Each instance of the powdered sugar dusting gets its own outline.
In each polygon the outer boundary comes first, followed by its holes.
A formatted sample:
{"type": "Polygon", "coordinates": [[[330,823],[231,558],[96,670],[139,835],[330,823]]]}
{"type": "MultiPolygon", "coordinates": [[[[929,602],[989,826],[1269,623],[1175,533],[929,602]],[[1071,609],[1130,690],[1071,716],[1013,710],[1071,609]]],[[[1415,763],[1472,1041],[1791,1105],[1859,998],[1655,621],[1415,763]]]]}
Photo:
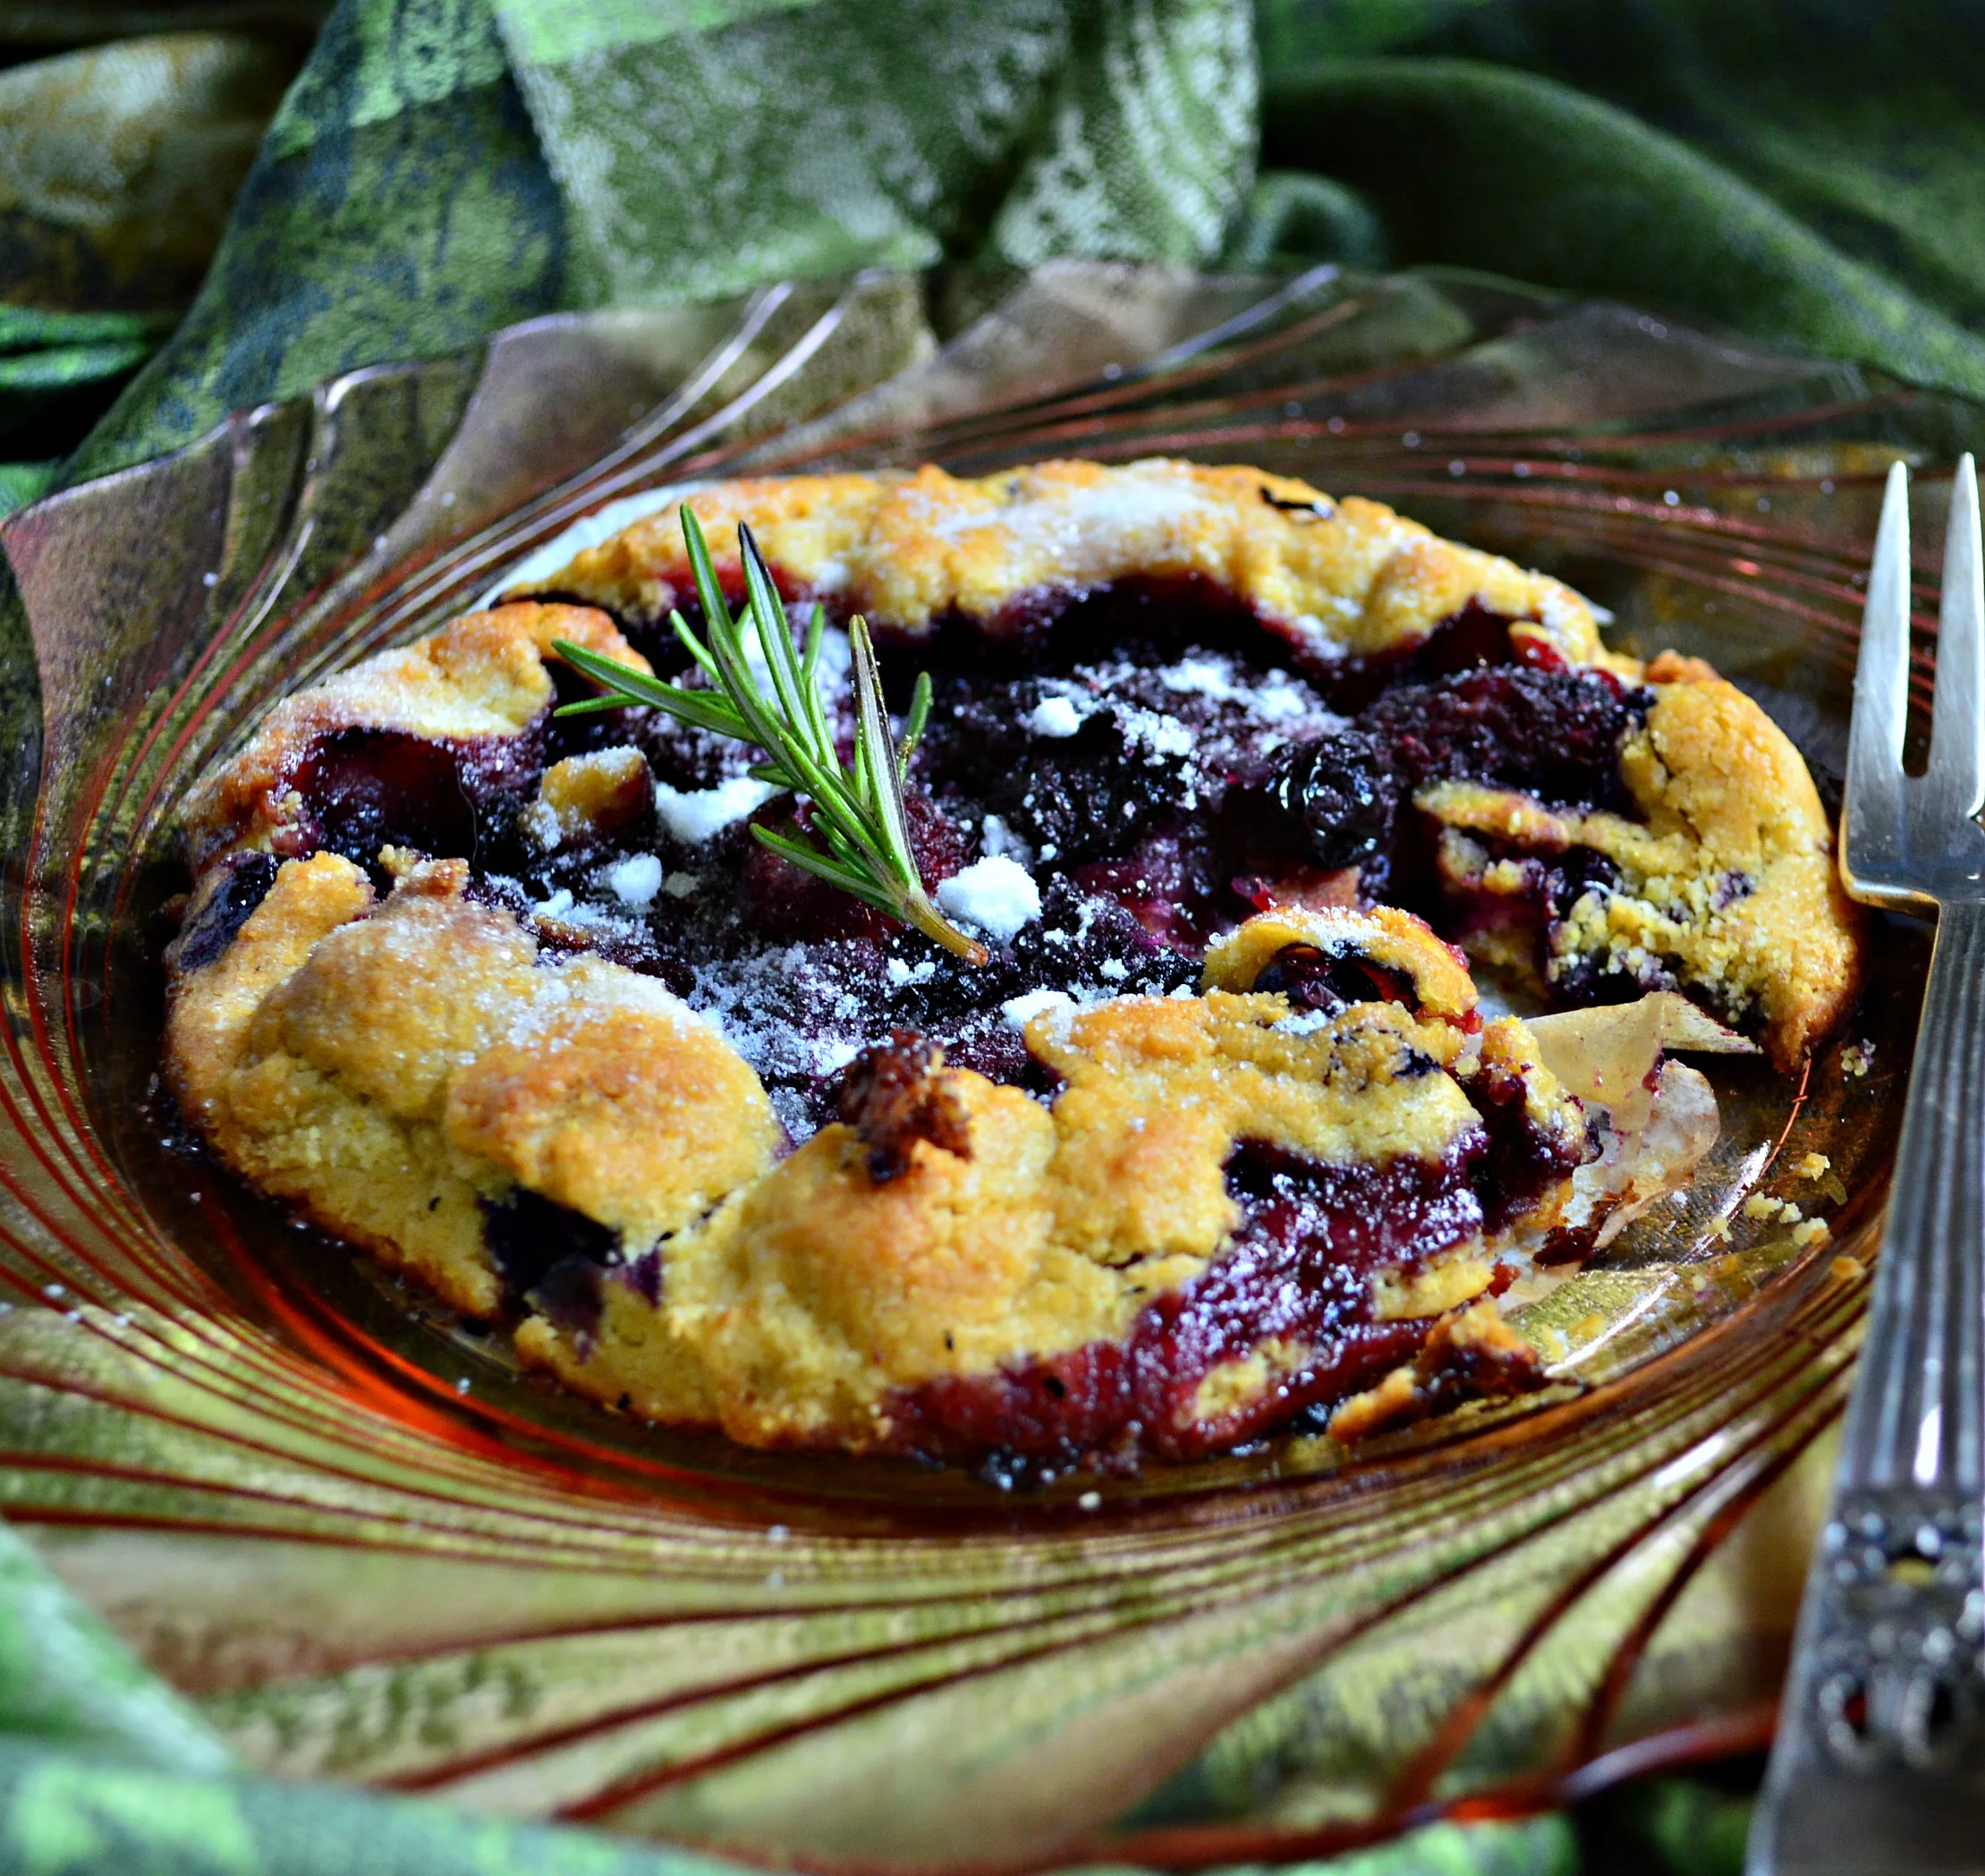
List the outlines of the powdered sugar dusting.
{"type": "Polygon", "coordinates": [[[688,845],[703,845],[724,828],[743,819],[779,792],[774,785],[745,774],[727,778],[712,788],[684,792],[660,782],[656,785],[656,806],[663,826],[677,839],[688,845]]]}
{"type": "Polygon", "coordinates": [[[1070,676],[1037,679],[1039,700],[1020,719],[1032,736],[1053,742],[1074,737],[1092,717],[1101,714],[1115,726],[1127,750],[1149,764],[1175,764],[1193,757],[1207,772],[1225,770],[1239,760],[1271,753],[1294,737],[1342,729],[1347,721],[1328,709],[1311,687],[1281,669],[1255,673],[1224,653],[1193,650],[1166,665],[1147,666],[1119,659],[1078,667],[1070,676]]]}
{"type": "Polygon", "coordinates": [[[1158,564],[1179,530],[1209,512],[1208,503],[1179,465],[1160,462],[1130,463],[1107,479],[1086,488],[1060,485],[1048,493],[995,505],[932,509],[928,526],[939,539],[952,539],[983,530],[997,530],[1019,548],[1048,564],[1048,577],[1073,581],[1108,577],[1124,565],[1158,564]]]}
{"type": "Polygon", "coordinates": [[[521,1046],[556,1046],[546,1033],[561,1017],[583,1011],[599,1012],[629,1011],[664,1019],[677,1025],[694,1020],[695,1013],[657,980],[607,964],[590,955],[550,961],[530,977],[530,992],[528,1001],[513,1015],[507,1040],[521,1046]]]}
{"type": "Polygon", "coordinates": [[[1085,713],[1079,710],[1070,696],[1056,694],[1044,697],[1024,718],[1027,726],[1036,735],[1050,739],[1064,739],[1073,736],[1080,728],[1085,713]]]}
{"type": "Polygon", "coordinates": [[[799,1085],[834,1076],[865,1047],[887,1040],[887,1022],[878,1023],[837,966],[844,962],[828,947],[797,944],[768,947],[737,957],[697,964],[688,998],[763,1079],[778,1117],[793,1139],[805,1139],[819,1123],[799,1085]]]}
{"type": "Polygon", "coordinates": [[[942,911],[1002,941],[1010,941],[1021,930],[1041,916],[1041,896],[1033,878],[1013,859],[994,855],[970,865],[940,884],[935,896],[942,911]]]}
{"type": "Polygon", "coordinates": [[[1001,1005],[1005,1020],[1017,1029],[1022,1029],[1034,1017],[1050,1011],[1071,1007],[1076,999],[1067,991],[1045,988],[1007,999],[1001,1005]]]}
{"type": "Polygon", "coordinates": [[[607,884],[622,904],[632,910],[644,909],[654,901],[663,884],[663,868],[657,856],[650,853],[639,853],[629,856],[608,868],[606,874],[607,884]]]}
{"type": "Polygon", "coordinates": [[[1222,656],[1188,656],[1172,666],[1158,668],[1154,675],[1166,689],[1177,693],[1200,695],[1219,702],[1237,705],[1258,719],[1271,722],[1293,722],[1315,714],[1315,699],[1281,671],[1241,682],[1232,660],[1222,656]]]}

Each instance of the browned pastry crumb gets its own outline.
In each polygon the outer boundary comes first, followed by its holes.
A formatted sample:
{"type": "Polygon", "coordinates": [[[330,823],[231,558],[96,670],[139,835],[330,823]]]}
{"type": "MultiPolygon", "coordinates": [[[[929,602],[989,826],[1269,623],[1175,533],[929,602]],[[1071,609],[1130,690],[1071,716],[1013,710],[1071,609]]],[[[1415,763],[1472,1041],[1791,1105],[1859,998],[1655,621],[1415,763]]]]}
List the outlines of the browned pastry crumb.
{"type": "Polygon", "coordinates": [[[1413,1362],[1393,1369],[1378,1386],[1345,1401],[1333,1413],[1328,1428],[1332,1437],[1346,1444],[1401,1428],[1448,1409],[1464,1400],[1502,1398],[1534,1390],[1545,1383],[1535,1350],[1504,1321],[1493,1299],[1485,1299],[1440,1317],[1413,1362]]]}
{"type": "Polygon", "coordinates": [[[963,1104],[942,1075],[943,1048],[913,1031],[897,1031],[889,1042],[867,1050],[845,1071],[837,1100],[838,1114],[869,1149],[869,1176],[878,1184],[900,1177],[910,1168],[912,1148],[920,1142],[958,1157],[971,1157],[969,1120],[963,1104]]]}
{"type": "Polygon", "coordinates": [[[655,779],[642,753],[631,748],[611,748],[563,759],[547,768],[539,783],[537,797],[523,819],[530,838],[547,851],[581,840],[607,838],[637,831],[653,820],[655,779]]]}

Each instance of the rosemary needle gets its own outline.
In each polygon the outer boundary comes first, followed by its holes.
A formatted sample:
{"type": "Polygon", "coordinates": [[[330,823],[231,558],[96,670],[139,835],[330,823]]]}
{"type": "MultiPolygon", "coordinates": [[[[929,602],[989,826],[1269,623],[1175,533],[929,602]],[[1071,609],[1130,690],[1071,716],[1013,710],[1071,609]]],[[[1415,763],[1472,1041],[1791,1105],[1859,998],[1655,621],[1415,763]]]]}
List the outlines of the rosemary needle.
{"type": "Polygon", "coordinates": [[[755,778],[810,798],[818,840],[752,824],[752,836],[781,857],[915,929],[974,966],[987,962],[987,949],[945,919],[924,887],[912,846],[903,791],[910,760],[929,717],[932,693],[928,672],[919,675],[902,739],[892,741],[875,649],[865,621],[857,615],[848,625],[856,717],[853,766],[843,763],[821,701],[817,678],[825,628],[822,607],[814,606],[802,653],[796,653],[785,607],[750,528],[740,522],[738,532],[746,584],[745,608],[755,632],[768,687],[748,658],[742,618],[733,616],[719,587],[700,524],[687,505],[679,510],[688,556],[706,624],[707,643],[676,611],[670,614],[673,630],[708,680],[708,688],[691,688],[652,678],[570,641],[557,641],[554,649],[573,667],[602,687],[602,695],[561,708],[564,717],[635,704],[651,706],[693,726],[752,745],[766,758],[749,771],[755,778]]]}

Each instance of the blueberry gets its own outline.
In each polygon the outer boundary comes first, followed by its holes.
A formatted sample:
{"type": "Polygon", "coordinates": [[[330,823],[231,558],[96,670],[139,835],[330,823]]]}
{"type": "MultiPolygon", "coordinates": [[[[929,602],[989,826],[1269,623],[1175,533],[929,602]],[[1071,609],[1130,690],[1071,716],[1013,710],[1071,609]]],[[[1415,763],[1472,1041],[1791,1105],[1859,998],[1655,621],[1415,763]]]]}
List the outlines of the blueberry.
{"type": "Polygon", "coordinates": [[[1270,810],[1290,837],[1322,868],[1342,869],[1367,861],[1387,845],[1394,814],[1393,789],[1381,751],[1373,739],[1355,730],[1328,734],[1296,747],[1283,759],[1266,785],[1270,810]]]}
{"type": "Polygon", "coordinates": [[[1378,1000],[1417,1006],[1417,989],[1409,977],[1350,952],[1330,952],[1311,945],[1294,944],[1282,947],[1257,976],[1251,989],[1258,992],[1283,994],[1295,1008],[1334,1016],[1351,1005],[1378,1000]]]}

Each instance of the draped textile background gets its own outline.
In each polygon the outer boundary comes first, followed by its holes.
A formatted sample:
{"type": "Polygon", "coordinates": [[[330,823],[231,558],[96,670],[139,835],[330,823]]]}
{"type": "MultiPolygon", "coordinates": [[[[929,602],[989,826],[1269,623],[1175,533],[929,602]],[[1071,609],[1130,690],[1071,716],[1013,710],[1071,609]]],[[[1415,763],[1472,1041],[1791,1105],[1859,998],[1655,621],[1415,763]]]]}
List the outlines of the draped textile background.
{"type": "MultiPolygon", "coordinates": [[[[462,352],[496,327],[557,309],[708,299],[779,276],[981,259],[1023,265],[1061,253],[1245,266],[1335,259],[1365,267],[1441,262],[1599,293],[1985,397],[1985,9],[1940,0],[202,0],[184,5],[24,0],[0,11],[0,507],[190,442],[225,414],[364,363],[462,352]]],[[[362,1798],[216,1778],[219,1748],[16,1548],[0,1552],[0,1870],[339,1871],[598,1871],[706,1867],[696,1860],[362,1798]]],[[[1708,1787],[1674,1780],[1622,1799],[1614,1818],[1645,1870],[1735,1869],[1743,1805],[1708,1787]]],[[[1580,1857],[1570,1825],[1550,1820],[1463,1832],[1446,1827],[1339,1870],[1574,1872],[1580,1857]]]]}
{"type": "Polygon", "coordinates": [[[496,327],[559,308],[710,298],[777,275],[980,258],[1025,264],[1056,253],[1234,262],[1455,263],[1628,301],[1985,395],[1984,12],[1948,0],[345,0],[326,16],[309,0],[129,8],[91,0],[0,13],[0,500],[173,448],[234,408],[294,393],[352,365],[462,351],[496,327]]]}

